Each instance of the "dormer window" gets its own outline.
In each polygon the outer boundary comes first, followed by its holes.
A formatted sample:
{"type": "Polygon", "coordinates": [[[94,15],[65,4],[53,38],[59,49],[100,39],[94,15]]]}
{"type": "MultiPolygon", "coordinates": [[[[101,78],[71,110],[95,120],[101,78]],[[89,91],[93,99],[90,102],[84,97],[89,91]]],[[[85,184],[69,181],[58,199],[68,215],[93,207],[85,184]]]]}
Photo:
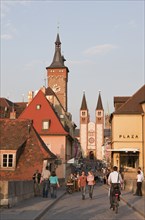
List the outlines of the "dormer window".
{"type": "Polygon", "coordinates": [[[41,109],[41,105],[39,103],[37,106],[36,104],[36,109],[39,110],[41,109]]]}
{"type": "Polygon", "coordinates": [[[50,127],[50,120],[46,120],[42,122],[42,129],[44,130],[48,130],[50,127]]]}

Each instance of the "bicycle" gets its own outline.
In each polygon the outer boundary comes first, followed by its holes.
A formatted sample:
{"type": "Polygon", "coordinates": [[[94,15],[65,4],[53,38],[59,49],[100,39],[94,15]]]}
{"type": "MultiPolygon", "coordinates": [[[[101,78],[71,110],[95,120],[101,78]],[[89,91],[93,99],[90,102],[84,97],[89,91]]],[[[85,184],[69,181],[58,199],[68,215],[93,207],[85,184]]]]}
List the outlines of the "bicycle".
{"type": "Polygon", "coordinates": [[[118,210],[120,198],[120,190],[118,186],[116,186],[116,189],[114,186],[113,195],[113,211],[115,211],[115,213],[118,213],[118,210]]]}

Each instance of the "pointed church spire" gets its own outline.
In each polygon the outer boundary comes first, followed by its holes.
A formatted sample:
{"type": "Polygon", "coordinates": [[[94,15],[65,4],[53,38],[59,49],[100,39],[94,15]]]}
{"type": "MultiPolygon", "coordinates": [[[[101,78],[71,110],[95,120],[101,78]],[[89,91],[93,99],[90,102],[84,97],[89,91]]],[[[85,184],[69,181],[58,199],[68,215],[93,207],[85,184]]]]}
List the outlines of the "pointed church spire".
{"type": "Polygon", "coordinates": [[[80,110],[88,110],[87,105],[85,94],[85,92],[83,92],[83,97],[81,106],[80,110]]]}
{"type": "Polygon", "coordinates": [[[61,43],[59,35],[59,33],[57,33],[57,35],[55,43],[55,51],[52,63],[51,64],[49,67],[52,68],[56,68],[65,67],[64,63],[65,59],[61,54],[61,43]]]}
{"type": "Polygon", "coordinates": [[[101,91],[99,91],[98,102],[97,103],[96,110],[103,110],[103,108],[101,96],[101,91]]]}

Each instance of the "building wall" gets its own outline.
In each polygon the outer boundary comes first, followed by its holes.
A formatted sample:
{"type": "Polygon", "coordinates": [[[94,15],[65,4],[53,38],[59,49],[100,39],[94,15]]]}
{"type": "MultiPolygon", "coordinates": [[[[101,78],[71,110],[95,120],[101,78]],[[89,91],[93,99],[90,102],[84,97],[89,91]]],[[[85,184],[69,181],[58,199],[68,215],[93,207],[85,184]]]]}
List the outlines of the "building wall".
{"type": "Polygon", "coordinates": [[[32,180],[30,181],[0,181],[0,204],[1,206],[5,206],[9,207],[9,208],[13,206],[17,203],[25,199],[30,198],[34,196],[34,184],[32,180]]]}
{"type": "Polygon", "coordinates": [[[142,156],[143,164],[143,169],[142,167],[144,174],[145,172],[145,113],[143,114],[142,115],[142,126],[143,140],[143,147],[142,145],[143,152],[142,156]]]}
{"type": "Polygon", "coordinates": [[[93,122],[89,122],[88,125],[87,137],[88,141],[87,146],[87,151],[88,153],[87,154],[89,155],[89,152],[92,151],[93,151],[95,158],[96,156],[96,137],[95,133],[96,133],[95,127],[95,123],[93,122]]]}
{"type": "Polygon", "coordinates": [[[67,76],[68,78],[67,69],[65,68],[56,68],[54,69],[50,69],[46,70],[49,72],[47,72],[48,76],[48,85],[57,95],[57,96],[65,110],[67,111],[67,79],[68,81],[67,76]]]}
{"type": "MultiPolygon", "coordinates": [[[[143,158],[144,153],[143,144],[144,144],[143,139],[144,134],[143,133],[143,129],[142,116],[138,114],[138,115],[133,114],[131,115],[115,115],[115,113],[112,122],[112,149],[127,149],[127,148],[131,149],[131,148],[135,149],[134,152],[136,151],[136,148],[139,152],[139,166],[143,167],[143,158]]],[[[114,153],[113,162],[114,166],[115,165],[117,164],[116,157],[116,153],[114,153]]]]}
{"type": "Polygon", "coordinates": [[[81,124],[80,127],[80,140],[83,156],[85,156],[86,158],[87,154],[87,124],[81,124]]]}
{"type": "Polygon", "coordinates": [[[102,124],[97,124],[96,127],[96,134],[97,148],[97,159],[102,160],[103,159],[102,156],[102,147],[104,138],[103,137],[103,129],[104,129],[102,124]]]}
{"type": "Polygon", "coordinates": [[[60,165],[56,168],[56,172],[59,178],[65,178],[66,174],[65,172],[66,160],[67,160],[66,155],[66,148],[68,147],[66,141],[66,137],[64,136],[41,136],[41,137],[50,150],[57,156],[62,160],[62,164],[60,165]]]}

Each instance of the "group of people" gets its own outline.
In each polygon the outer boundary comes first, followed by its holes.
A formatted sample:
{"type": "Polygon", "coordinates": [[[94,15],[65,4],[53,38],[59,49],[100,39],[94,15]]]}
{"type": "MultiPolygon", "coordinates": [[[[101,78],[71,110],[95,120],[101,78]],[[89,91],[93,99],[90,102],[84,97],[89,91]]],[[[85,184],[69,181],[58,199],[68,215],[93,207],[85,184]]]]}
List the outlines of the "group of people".
{"type": "MultiPolygon", "coordinates": [[[[109,173],[107,180],[108,184],[109,186],[110,184],[110,208],[113,208],[113,197],[114,187],[117,183],[118,184],[119,190],[119,200],[120,198],[121,191],[124,181],[120,172],[117,172],[117,168],[115,165],[113,168],[113,171],[109,173]]],[[[134,195],[138,196],[142,196],[142,183],[144,179],[144,175],[141,169],[141,167],[138,167],[136,181],[136,191],[134,195]]]]}
{"type": "Polygon", "coordinates": [[[56,198],[57,196],[57,188],[60,187],[59,183],[58,178],[55,171],[52,171],[50,174],[49,168],[47,165],[45,169],[44,168],[41,174],[38,169],[37,171],[36,169],[36,171],[33,176],[34,184],[34,192],[35,196],[40,196],[41,194],[41,185],[42,187],[42,196],[45,198],[49,197],[48,196],[49,188],[50,190],[51,199],[52,198],[56,198]]]}
{"type": "Polygon", "coordinates": [[[67,181],[69,182],[73,182],[74,184],[74,190],[79,191],[81,191],[82,199],[83,200],[85,200],[86,192],[86,188],[88,185],[89,195],[90,199],[92,199],[93,194],[93,190],[95,183],[95,178],[93,172],[91,171],[88,172],[88,176],[83,170],[80,176],[79,173],[75,174],[70,174],[70,176],[67,181]]]}
{"type": "MultiPolygon", "coordinates": [[[[57,175],[56,175],[55,171],[50,172],[47,165],[46,165],[46,169],[44,169],[41,174],[37,169],[33,176],[34,184],[34,189],[35,195],[41,195],[41,183],[42,185],[42,196],[47,199],[49,190],[50,188],[50,192],[51,198],[57,198],[57,188],[60,187],[57,175]]],[[[80,175],[78,172],[77,174],[73,174],[71,173],[67,181],[69,182],[73,182],[74,184],[74,191],[81,191],[82,200],[85,200],[86,194],[86,187],[88,188],[89,194],[89,198],[92,199],[93,195],[93,191],[95,183],[95,177],[92,171],[88,171],[87,175],[83,170],[80,175]]],[[[113,197],[114,187],[117,183],[118,184],[119,190],[119,200],[120,198],[121,191],[124,181],[121,174],[118,170],[117,166],[114,166],[112,172],[110,171],[108,172],[107,177],[107,183],[110,187],[110,208],[113,208],[113,197]]],[[[133,195],[142,196],[142,183],[144,179],[144,175],[140,167],[139,166],[137,173],[137,180],[136,178],[137,184],[137,186],[136,193],[133,195]]]]}

